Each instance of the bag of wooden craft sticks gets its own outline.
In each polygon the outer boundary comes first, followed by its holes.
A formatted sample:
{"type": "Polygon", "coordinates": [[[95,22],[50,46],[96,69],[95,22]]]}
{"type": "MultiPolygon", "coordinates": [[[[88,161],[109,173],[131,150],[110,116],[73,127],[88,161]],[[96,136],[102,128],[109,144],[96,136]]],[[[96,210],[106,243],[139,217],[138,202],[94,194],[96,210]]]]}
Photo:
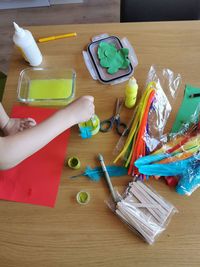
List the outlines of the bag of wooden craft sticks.
{"type": "Polygon", "coordinates": [[[153,244],[157,238],[166,228],[172,216],[177,210],[175,207],[156,192],[142,182],[139,181],[135,182],[131,182],[122,197],[118,192],[117,203],[111,202],[107,202],[108,205],[119,218],[134,232],[148,243],[153,244]]]}

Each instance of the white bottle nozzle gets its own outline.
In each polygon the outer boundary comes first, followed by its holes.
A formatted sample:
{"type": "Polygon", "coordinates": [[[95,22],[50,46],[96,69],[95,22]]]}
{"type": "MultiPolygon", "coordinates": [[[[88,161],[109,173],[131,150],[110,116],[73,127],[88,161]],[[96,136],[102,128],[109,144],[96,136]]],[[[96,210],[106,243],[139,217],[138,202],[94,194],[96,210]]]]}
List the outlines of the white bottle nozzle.
{"type": "Polygon", "coordinates": [[[23,28],[19,27],[18,24],[17,25],[14,21],[13,24],[15,29],[15,33],[20,36],[22,37],[25,33],[23,28]]]}
{"type": "Polygon", "coordinates": [[[136,79],[133,77],[129,79],[129,85],[132,86],[137,85],[136,79]]]}
{"type": "Polygon", "coordinates": [[[14,27],[16,31],[19,31],[21,29],[18,25],[17,23],[13,22],[14,27]]]}

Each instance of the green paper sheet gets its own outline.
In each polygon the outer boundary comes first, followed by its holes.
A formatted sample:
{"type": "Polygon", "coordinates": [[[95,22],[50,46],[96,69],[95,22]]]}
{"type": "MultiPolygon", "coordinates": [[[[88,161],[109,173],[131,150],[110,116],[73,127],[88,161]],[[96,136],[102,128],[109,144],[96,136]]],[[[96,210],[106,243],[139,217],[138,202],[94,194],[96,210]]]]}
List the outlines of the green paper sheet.
{"type": "Polygon", "coordinates": [[[171,132],[174,133],[178,132],[183,124],[185,123],[189,123],[191,119],[191,117],[195,112],[197,108],[200,103],[200,96],[198,96],[196,95],[199,94],[200,94],[200,88],[197,88],[190,85],[186,85],[184,96],[184,98],[181,105],[179,109],[174,123],[172,128],[171,132]],[[195,95],[198,97],[194,97],[195,95]]]}

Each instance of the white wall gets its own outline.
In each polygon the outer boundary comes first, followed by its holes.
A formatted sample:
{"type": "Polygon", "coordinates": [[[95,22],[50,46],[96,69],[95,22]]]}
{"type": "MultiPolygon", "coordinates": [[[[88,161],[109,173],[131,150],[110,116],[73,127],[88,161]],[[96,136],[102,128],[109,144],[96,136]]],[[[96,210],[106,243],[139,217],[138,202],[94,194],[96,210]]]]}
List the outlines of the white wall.
{"type": "Polygon", "coordinates": [[[47,6],[60,4],[75,3],[81,3],[84,1],[82,0],[1,0],[0,3],[0,9],[10,9],[21,8],[36,7],[47,6]]]}

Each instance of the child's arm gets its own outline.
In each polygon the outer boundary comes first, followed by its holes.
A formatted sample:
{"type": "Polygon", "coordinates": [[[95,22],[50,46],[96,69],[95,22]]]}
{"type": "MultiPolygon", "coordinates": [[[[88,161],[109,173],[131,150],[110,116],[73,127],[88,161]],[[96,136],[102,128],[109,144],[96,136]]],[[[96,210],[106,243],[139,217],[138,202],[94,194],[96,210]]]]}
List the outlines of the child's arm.
{"type": "Polygon", "coordinates": [[[22,132],[19,132],[14,135],[4,137],[0,138],[0,169],[7,169],[13,167],[40,149],[61,133],[72,126],[78,123],[86,121],[90,119],[94,113],[94,103],[93,105],[94,98],[90,96],[84,96],[71,103],[70,105],[63,109],[58,111],[53,115],[41,123],[34,127],[26,130],[22,132]]]}

